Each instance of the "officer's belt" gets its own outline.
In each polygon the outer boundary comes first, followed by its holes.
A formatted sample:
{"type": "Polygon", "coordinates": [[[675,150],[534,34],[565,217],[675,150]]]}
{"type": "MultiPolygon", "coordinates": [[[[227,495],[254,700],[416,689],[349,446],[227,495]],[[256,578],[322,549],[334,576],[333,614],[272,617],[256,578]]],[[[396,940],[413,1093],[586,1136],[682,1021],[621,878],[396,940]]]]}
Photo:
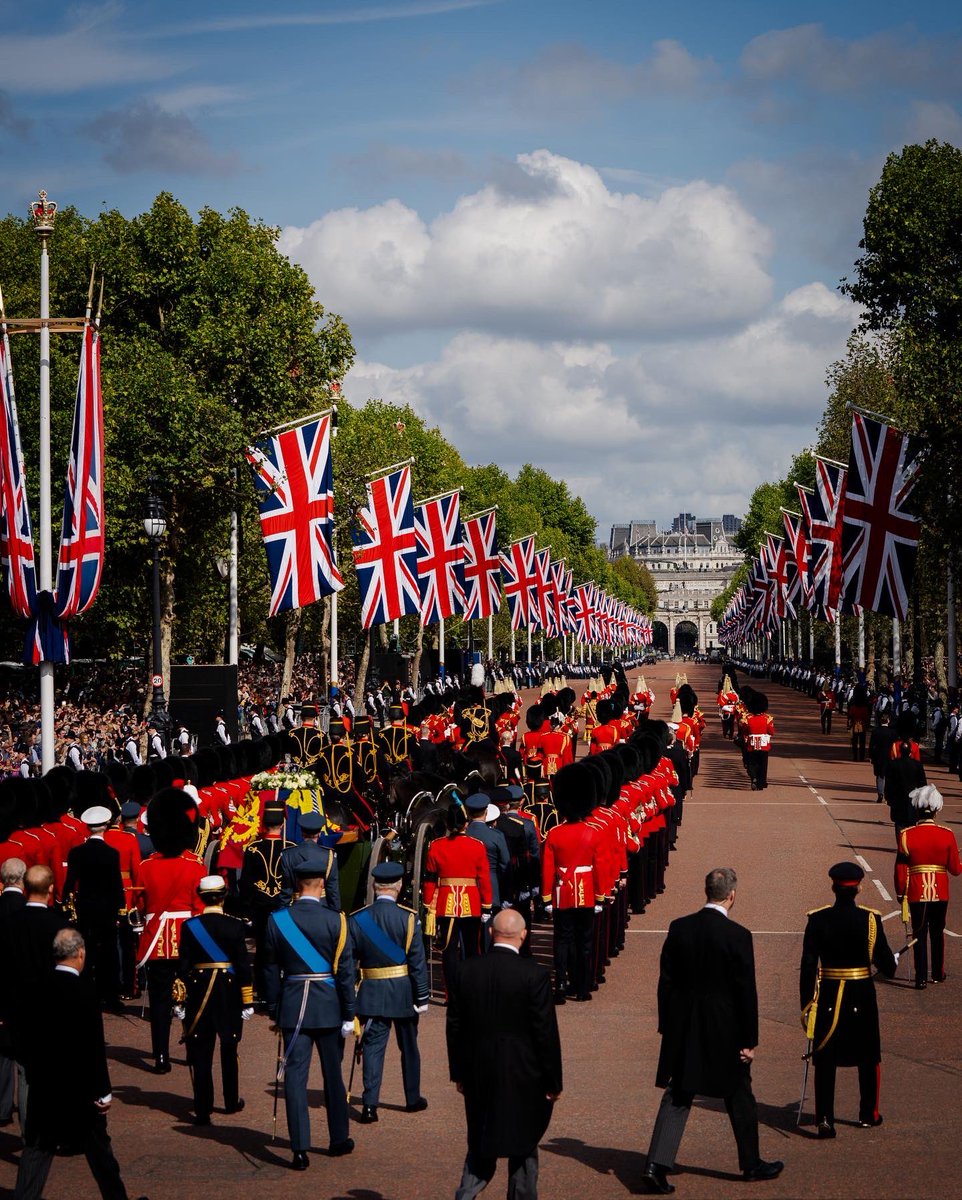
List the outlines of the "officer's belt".
{"type": "Polygon", "coordinates": [[[362,981],[383,979],[400,978],[408,976],[409,972],[408,967],[405,963],[404,965],[369,968],[362,968],[360,973],[362,981]]]}
{"type": "Polygon", "coordinates": [[[830,967],[819,967],[819,979],[839,981],[851,981],[866,980],[871,978],[871,971],[869,967],[838,968],[830,967]]]}
{"type": "Polygon", "coordinates": [[[228,962],[200,962],[192,964],[190,970],[220,970],[233,971],[232,963],[228,962]]]}
{"type": "Polygon", "coordinates": [[[329,981],[334,979],[333,973],[305,973],[307,974],[285,975],[285,980],[293,982],[329,981]]]}
{"type": "Polygon", "coordinates": [[[908,869],[910,874],[935,873],[947,874],[947,867],[940,865],[927,864],[925,865],[911,865],[908,869]]]}
{"type": "Polygon", "coordinates": [[[439,886],[473,886],[477,884],[476,878],[470,877],[443,877],[439,879],[439,886]]]}

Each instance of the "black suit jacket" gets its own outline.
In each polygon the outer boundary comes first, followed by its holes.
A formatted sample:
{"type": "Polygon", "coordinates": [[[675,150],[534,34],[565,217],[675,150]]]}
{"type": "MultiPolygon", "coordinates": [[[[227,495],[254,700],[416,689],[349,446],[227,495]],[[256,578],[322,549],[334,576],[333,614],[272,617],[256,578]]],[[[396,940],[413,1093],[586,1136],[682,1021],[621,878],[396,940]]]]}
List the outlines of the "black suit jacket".
{"type": "Polygon", "coordinates": [[[672,922],[662,950],[658,991],[659,1030],[662,1040],[656,1080],[658,1087],[672,1085],[682,1092],[723,1097],[733,1093],[741,1072],[740,1050],[758,1045],[758,1010],[752,937],[749,931],[713,908],[704,909],[672,922]]]}
{"type": "Polygon", "coordinates": [[[8,887],[0,895],[0,924],[9,917],[19,912],[25,907],[26,901],[22,892],[8,887]]]}
{"type": "Polygon", "coordinates": [[[927,781],[923,766],[919,761],[910,757],[900,757],[889,762],[885,773],[884,794],[893,822],[901,827],[915,825],[918,814],[911,804],[910,792],[925,785],[927,781]]]}
{"type": "Polygon", "coordinates": [[[94,1102],[111,1092],[100,1006],[89,980],[66,971],[53,970],[40,999],[28,1033],[27,1079],[30,1088],[25,1137],[26,1143],[68,1153],[79,1151],[98,1114],[94,1102]]]}
{"type": "Polygon", "coordinates": [[[55,934],[70,923],[56,909],[25,904],[19,911],[0,923],[0,1013],[10,1030],[15,1056],[22,1062],[24,1026],[27,1018],[37,1003],[53,971],[53,941],[55,934]]]}
{"type": "Polygon", "coordinates": [[[447,1045],[451,1080],[463,1085],[470,1151],[483,1157],[525,1156],[536,1148],[550,1121],[553,1106],[546,1096],[562,1091],[562,1063],[560,1039],[552,996],[550,971],[528,958],[522,958],[509,949],[495,946],[487,955],[464,961],[447,1000],[447,1045]]]}
{"type": "Polygon", "coordinates": [[[88,920],[99,922],[116,920],[121,909],[126,908],[118,850],[98,837],[92,837],[82,844],[71,849],[68,855],[64,895],[73,897],[79,923],[88,920]]]}

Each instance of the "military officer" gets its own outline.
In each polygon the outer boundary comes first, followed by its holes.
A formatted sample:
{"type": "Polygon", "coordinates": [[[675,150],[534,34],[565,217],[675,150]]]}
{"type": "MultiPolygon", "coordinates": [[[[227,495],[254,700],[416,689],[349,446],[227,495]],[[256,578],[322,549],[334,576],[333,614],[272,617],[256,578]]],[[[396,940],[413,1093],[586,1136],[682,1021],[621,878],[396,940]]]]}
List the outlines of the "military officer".
{"type": "Polygon", "coordinates": [[[287,839],[284,831],[286,812],[284,804],[272,802],[265,805],[262,816],[263,835],[245,848],[239,881],[239,894],[245,912],[251,921],[256,946],[254,967],[259,997],[264,997],[265,941],[268,920],[272,912],[283,907],[281,869],[281,859],[284,852],[294,844],[287,839]]]}
{"type": "Polygon", "coordinates": [[[322,866],[310,861],[299,864],[296,872],[301,894],[291,907],[279,909],[269,916],[266,939],[265,993],[269,1014],[281,1030],[283,1050],[280,1069],[284,1077],[285,1106],[293,1157],[292,1168],[303,1172],[309,1165],[307,1150],[311,1143],[307,1088],[312,1051],[317,1048],[322,1068],[331,1156],[350,1155],[355,1145],[349,1136],[348,1111],[341,1067],[345,1038],[353,1034],[355,1010],[354,967],[346,916],[332,911],[323,904],[325,885],[322,866]]]}
{"type": "Polygon", "coordinates": [[[800,971],[800,995],[803,1025],[809,1038],[815,1075],[815,1112],[818,1138],[836,1137],[834,1104],[836,1068],[840,1066],[857,1066],[860,1096],[859,1125],[866,1128],[879,1126],[880,1038],[877,1002],[872,974],[873,967],[890,978],[895,972],[899,958],[888,946],[880,913],[855,903],[865,871],[853,862],[839,862],[829,870],[835,904],[810,911],[804,937],[800,971]]]}
{"type": "MultiPolygon", "coordinates": [[[[303,705],[301,711],[301,726],[291,729],[288,741],[289,752],[293,760],[301,766],[310,766],[322,756],[324,745],[324,734],[316,725],[317,709],[315,705],[303,705]]],[[[290,709],[291,721],[293,726],[293,709],[290,709]]]]}
{"type": "Polygon", "coordinates": [[[245,1105],[239,1095],[238,1072],[238,1047],[244,1023],[253,1013],[252,976],[243,923],[223,912],[226,884],[220,875],[202,877],[196,889],[203,906],[203,913],[185,921],[181,930],[178,976],[185,986],[184,1036],[193,1089],[194,1125],[209,1125],[214,1102],[213,1065],[215,1042],[219,1037],[225,1113],[239,1113],[245,1105]]]}
{"type": "Polygon", "coordinates": [[[484,846],[489,864],[492,893],[493,912],[500,910],[502,901],[510,897],[501,891],[507,882],[510,865],[510,855],[504,834],[490,823],[500,818],[500,812],[485,793],[476,793],[467,797],[465,805],[469,819],[467,830],[468,836],[478,841],[484,846]]]}
{"type": "Polygon", "coordinates": [[[392,704],[388,709],[389,725],[378,733],[378,742],[387,761],[391,766],[398,767],[405,764],[411,770],[411,754],[415,739],[406,723],[404,710],[400,704],[392,704]]]}
{"type": "Polygon", "coordinates": [[[415,912],[397,903],[403,879],[403,865],[387,861],[373,868],[375,902],[351,915],[350,929],[353,952],[360,979],[356,1005],[363,1030],[361,1040],[363,1067],[362,1123],[376,1123],[385,1052],[392,1024],[400,1051],[406,1111],[417,1112],[427,1108],[427,1100],[420,1094],[420,1056],[417,1043],[418,1017],[428,1011],[429,985],[421,924],[415,912]]]}
{"type": "Polygon", "coordinates": [[[296,868],[302,862],[313,861],[322,866],[326,884],[324,904],[338,912],[341,906],[337,860],[333,849],[319,844],[319,837],[326,821],[321,813],[304,813],[299,820],[299,826],[303,839],[300,843],[288,846],[282,853],[280,859],[280,872],[282,884],[280,898],[285,906],[292,902],[296,886],[296,868]]]}

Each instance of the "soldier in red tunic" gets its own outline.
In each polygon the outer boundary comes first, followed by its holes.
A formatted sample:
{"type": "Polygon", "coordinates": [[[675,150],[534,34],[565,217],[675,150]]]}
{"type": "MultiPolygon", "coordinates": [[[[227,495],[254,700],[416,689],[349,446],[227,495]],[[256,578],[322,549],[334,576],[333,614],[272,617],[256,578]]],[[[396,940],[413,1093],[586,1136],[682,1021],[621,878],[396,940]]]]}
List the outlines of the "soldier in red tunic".
{"type": "Polygon", "coordinates": [[[442,963],[446,987],[450,991],[452,975],[461,959],[481,953],[482,924],[490,919],[492,910],[492,889],[488,856],[483,844],[466,834],[467,816],[461,804],[453,804],[448,810],[446,821],[449,831],[446,836],[434,840],[429,847],[424,870],[423,901],[427,908],[426,933],[437,937],[442,947],[442,963]]]}
{"type": "Polygon", "coordinates": [[[596,913],[600,913],[605,895],[605,849],[602,835],[585,820],[596,804],[596,773],[584,763],[574,763],[562,769],[554,778],[554,801],[564,824],[557,825],[548,832],[542,850],[542,890],[546,912],[553,914],[555,958],[555,1002],[564,1003],[567,997],[580,1001],[591,1000],[591,969],[592,937],[596,913]]]}
{"type": "Polygon", "coordinates": [[[118,938],[121,954],[121,990],[123,998],[132,999],[137,994],[136,979],[136,938],[128,915],[137,908],[137,901],[140,891],[140,869],[142,857],[138,838],[135,832],[122,827],[118,822],[125,815],[139,816],[139,804],[128,801],[121,808],[114,824],[104,832],[104,842],[118,850],[120,857],[121,878],[124,890],[125,913],[121,917],[118,927],[118,938]]]}
{"type": "Polygon", "coordinates": [[[763,790],[767,788],[768,763],[772,736],[775,730],[774,721],[768,713],[768,698],[762,693],[753,690],[747,702],[749,715],[745,724],[746,754],[746,763],[751,783],[751,790],[763,790]]]}
{"type": "Polygon", "coordinates": [[[918,824],[900,831],[895,869],[896,891],[904,905],[907,899],[914,938],[915,986],[919,991],[926,987],[928,971],[927,935],[931,945],[931,971],[933,983],[944,983],[944,933],[949,895],[948,874],[958,876],[962,871],[958,847],[953,832],[935,822],[935,815],[943,808],[943,797],[933,785],[926,785],[910,792],[911,803],[919,814],[918,824]]]}
{"type": "Polygon", "coordinates": [[[597,718],[598,722],[593,728],[590,735],[589,753],[595,755],[613,747],[622,738],[615,714],[615,705],[610,699],[602,699],[597,702],[597,718]]]}
{"type": "Polygon", "coordinates": [[[195,844],[197,809],[191,797],[180,788],[163,788],[148,804],[147,823],[156,852],[143,861],[140,870],[142,889],[139,902],[145,917],[140,943],[138,967],[145,967],[149,999],[152,1050],[155,1074],[170,1072],[169,1042],[174,986],[180,949],[180,929],[185,920],[203,911],[197,888],[206,871],[200,859],[187,848],[195,844]]]}

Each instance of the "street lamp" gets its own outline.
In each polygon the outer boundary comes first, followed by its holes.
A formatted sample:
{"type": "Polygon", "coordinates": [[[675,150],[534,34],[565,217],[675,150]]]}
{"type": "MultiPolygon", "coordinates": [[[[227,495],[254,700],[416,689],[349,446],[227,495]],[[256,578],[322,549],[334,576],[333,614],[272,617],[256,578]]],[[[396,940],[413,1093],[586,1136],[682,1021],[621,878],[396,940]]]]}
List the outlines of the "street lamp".
{"type": "Polygon", "coordinates": [[[149,481],[150,489],[147,499],[146,515],[143,521],[145,531],[152,544],[153,564],[152,582],[153,586],[153,644],[152,701],[151,719],[160,734],[166,733],[169,722],[163,684],[163,670],[161,640],[160,565],[160,543],[166,533],[167,525],[162,502],[154,491],[156,482],[153,478],[149,481]]]}

